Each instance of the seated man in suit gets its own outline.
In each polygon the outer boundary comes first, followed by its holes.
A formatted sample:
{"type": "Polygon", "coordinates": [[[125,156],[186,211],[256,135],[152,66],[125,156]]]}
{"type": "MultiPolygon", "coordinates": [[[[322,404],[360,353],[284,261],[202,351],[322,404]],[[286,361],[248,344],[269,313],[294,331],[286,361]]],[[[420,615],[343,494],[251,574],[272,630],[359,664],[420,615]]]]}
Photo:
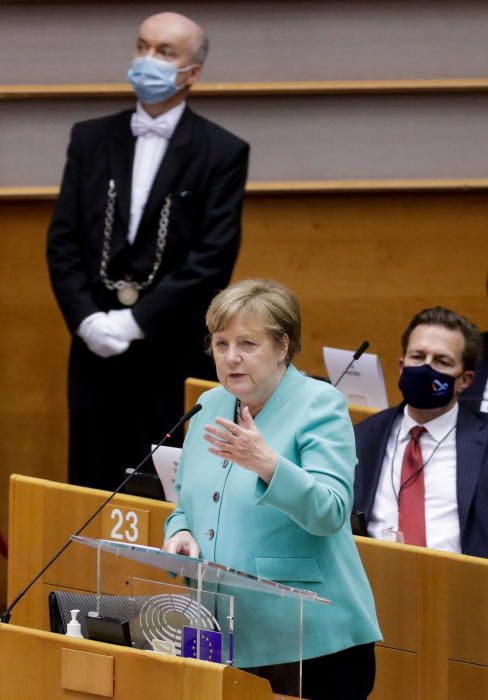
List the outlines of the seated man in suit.
{"type": "MultiPolygon", "coordinates": [[[[477,365],[474,380],[468,389],[463,394],[461,398],[461,403],[474,410],[488,413],[488,330],[482,333],[483,349],[480,360],[477,365]]],[[[488,273],[485,280],[486,293],[488,297],[488,273]]]]}
{"type": "Polygon", "coordinates": [[[474,380],[470,386],[463,394],[461,398],[461,403],[472,410],[488,413],[488,332],[482,333],[483,347],[483,351],[480,359],[477,365],[474,380]]]}
{"type": "Polygon", "coordinates": [[[369,535],[382,539],[385,531],[401,531],[406,543],[483,557],[488,557],[488,422],[485,415],[474,412],[459,405],[458,396],[473,382],[474,370],[481,348],[480,335],[476,327],[465,318],[443,307],[424,309],[414,317],[402,337],[401,375],[399,385],[405,400],[400,406],[383,411],[356,425],[356,434],[358,462],[355,483],[355,509],[364,513],[369,535]]]}

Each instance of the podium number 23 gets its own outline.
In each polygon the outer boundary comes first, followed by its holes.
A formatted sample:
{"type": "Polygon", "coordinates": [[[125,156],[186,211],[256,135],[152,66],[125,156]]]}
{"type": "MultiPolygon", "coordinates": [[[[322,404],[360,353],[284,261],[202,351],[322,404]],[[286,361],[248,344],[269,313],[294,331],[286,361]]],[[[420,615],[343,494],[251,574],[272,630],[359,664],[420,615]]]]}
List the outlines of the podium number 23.
{"type": "Polygon", "coordinates": [[[139,519],[137,513],[131,510],[124,512],[118,508],[114,508],[111,512],[111,518],[115,523],[110,534],[110,539],[119,540],[124,540],[133,543],[137,541],[139,537],[139,519]]]}

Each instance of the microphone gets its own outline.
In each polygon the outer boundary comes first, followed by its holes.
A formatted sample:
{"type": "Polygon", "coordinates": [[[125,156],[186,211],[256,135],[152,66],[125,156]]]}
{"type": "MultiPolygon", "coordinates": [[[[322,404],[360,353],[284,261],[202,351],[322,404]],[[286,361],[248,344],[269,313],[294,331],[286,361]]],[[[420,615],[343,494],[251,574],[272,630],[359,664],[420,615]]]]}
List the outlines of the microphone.
{"type": "Polygon", "coordinates": [[[361,356],[369,346],[370,345],[369,341],[363,341],[353,355],[353,361],[354,361],[360,358],[361,356]]]}
{"type": "MultiPolygon", "coordinates": [[[[157,449],[165,443],[179,427],[185,423],[203,408],[200,404],[195,404],[190,410],[183,415],[172,429],[167,433],[163,437],[160,441],[143,459],[139,464],[127,477],[95,511],[81,526],[74,535],[78,536],[94,519],[113,498],[142,467],[157,449]]],[[[0,614],[0,623],[9,623],[11,616],[11,612],[18,603],[35,583],[70,545],[72,540],[68,539],[66,543],[62,546],[42,569],[25,587],[15,598],[5,611],[0,614]]]]}
{"type": "Polygon", "coordinates": [[[346,367],[340,376],[337,380],[333,385],[336,388],[344,376],[356,360],[358,360],[365,351],[370,345],[369,341],[363,341],[354,353],[352,359],[346,367]]]}

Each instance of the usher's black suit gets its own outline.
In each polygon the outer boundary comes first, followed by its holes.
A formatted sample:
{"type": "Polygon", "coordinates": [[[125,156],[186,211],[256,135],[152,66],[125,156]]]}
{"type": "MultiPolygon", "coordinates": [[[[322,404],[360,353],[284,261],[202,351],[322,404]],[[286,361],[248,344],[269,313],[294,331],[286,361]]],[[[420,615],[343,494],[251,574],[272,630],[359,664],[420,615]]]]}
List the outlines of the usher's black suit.
{"type": "Polygon", "coordinates": [[[69,474],[71,483],[112,489],[122,480],[124,467],[134,466],[183,412],[183,380],[187,375],[208,376],[212,369],[203,351],[205,310],[214,294],[228,284],[239,249],[242,199],[247,171],[248,144],[186,108],[177,126],[153,183],[133,245],[127,243],[135,139],[130,130],[131,111],[76,124],[73,129],[62,184],[48,236],[48,260],[54,292],[73,338],[69,367],[70,445],[69,450],[69,474]],[[129,275],[134,281],[144,282],[153,267],[159,217],[166,195],[170,194],[172,199],[167,241],[157,278],[131,309],[146,338],[132,342],[127,352],[104,360],[91,352],[75,334],[82,320],[94,312],[123,308],[113,291],[107,290],[99,276],[108,186],[111,179],[115,181],[117,200],[107,276],[115,281],[129,275]]]}

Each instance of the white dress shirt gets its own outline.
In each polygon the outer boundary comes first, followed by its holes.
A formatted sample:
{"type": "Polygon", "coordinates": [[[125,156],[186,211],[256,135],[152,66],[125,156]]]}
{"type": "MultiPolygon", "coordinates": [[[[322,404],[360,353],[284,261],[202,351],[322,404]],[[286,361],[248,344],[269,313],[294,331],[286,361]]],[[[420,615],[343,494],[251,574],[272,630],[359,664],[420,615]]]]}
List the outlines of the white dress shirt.
{"type": "Polygon", "coordinates": [[[157,172],[165,155],[169,141],[185,109],[187,103],[183,102],[167,112],[154,119],[148,114],[138,101],[136,113],[140,119],[152,124],[167,123],[168,139],[153,132],[138,136],[136,140],[132,177],[131,199],[129,228],[127,237],[130,244],[134,242],[145,205],[157,172]]]}
{"type": "Polygon", "coordinates": [[[488,378],[487,381],[485,385],[483,396],[480,407],[480,411],[488,413],[488,378]]]}
{"type": "MultiPolygon", "coordinates": [[[[461,553],[460,531],[457,500],[456,475],[456,426],[459,408],[457,402],[454,407],[439,417],[422,425],[427,430],[419,437],[424,466],[426,541],[427,547],[453,552],[461,553]]],[[[406,406],[403,414],[398,417],[393,425],[388,442],[376,493],[368,529],[369,535],[383,540],[383,530],[398,530],[398,496],[403,456],[410,438],[409,430],[417,424],[411,417],[406,406]]]]}

